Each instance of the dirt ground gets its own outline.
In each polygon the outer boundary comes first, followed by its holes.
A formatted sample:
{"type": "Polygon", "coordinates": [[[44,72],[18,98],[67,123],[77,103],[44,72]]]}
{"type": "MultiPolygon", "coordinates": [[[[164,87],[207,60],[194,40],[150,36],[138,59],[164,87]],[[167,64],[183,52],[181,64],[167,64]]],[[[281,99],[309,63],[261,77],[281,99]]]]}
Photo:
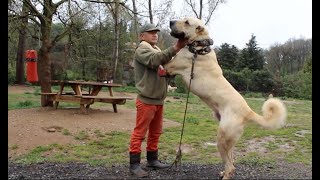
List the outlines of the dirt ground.
{"type": "MultiPolygon", "coordinates": [[[[46,145],[54,143],[63,144],[78,144],[82,141],[75,140],[73,136],[67,136],[62,133],[63,129],[67,129],[72,134],[76,134],[81,131],[85,130],[92,137],[97,129],[101,132],[106,133],[114,131],[127,131],[131,132],[133,130],[135,123],[135,117],[136,113],[134,109],[128,109],[118,104],[118,113],[114,113],[111,104],[107,103],[104,107],[94,107],[89,109],[88,114],[82,114],[79,112],[79,108],[60,108],[56,109],[52,107],[46,107],[12,110],[8,111],[8,153],[9,158],[13,158],[17,156],[25,153],[39,145],[46,145]],[[19,148],[10,148],[14,146],[19,148]]],[[[14,86],[8,86],[8,92],[15,94],[29,92],[33,93],[34,89],[29,86],[20,86],[16,85],[14,86]]],[[[180,126],[180,124],[170,120],[164,119],[164,127],[180,126]]],[[[135,98],[136,94],[122,94],[123,95],[130,96],[135,98]]]]}
{"type": "MultiPolygon", "coordinates": [[[[83,130],[87,131],[91,136],[97,129],[101,132],[122,131],[132,131],[135,121],[135,111],[118,105],[118,113],[114,113],[111,104],[107,104],[106,106],[97,108],[90,109],[87,115],[79,114],[79,108],[58,108],[57,110],[53,108],[38,108],[14,110],[8,111],[8,179],[136,179],[129,174],[128,169],[128,164],[115,164],[110,167],[102,166],[91,166],[87,164],[74,162],[66,163],[43,162],[32,164],[18,164],[11,160],[12,158],[25,153],[39,145],[44,145],[54,143],[67,144],[69,143],[74,144],[81,143],[81,141],[75,140],[73,136],[67,136],[62,133],[62,129],[67,129],[70,133],[75,134],[83,130]],[[19,148],[9,148],[16,145],[19,148]]],[[[233,179],[312,179],[312,167],[299,163],[278,162],[274,165],[258,165],[236,164],[236,173],[233,179]]],[[[219,179],[219,173],[223,168],[222,164],[189,164],[183,163],[180,167],[162,170],[155,170],[146,168],[144,163],[142,166],[148,171],[149,175],[146,179],[219,179]]],[[[8,86],[9,93],[16,93],[35,92],[32,88],[25,86],[8,86]]],[[[264,151],[258,148],[259,144],[254,141],[248,145],[248,150],[264,151]]],[[[180,126],[180,124],[166,119],[164,122],[164,128],[174,126],[180,126]]],[[[134,94],[125,94],[134,97],[134,94]]],[[[169,98],[170,101],[176,101],[169,98]]]]}

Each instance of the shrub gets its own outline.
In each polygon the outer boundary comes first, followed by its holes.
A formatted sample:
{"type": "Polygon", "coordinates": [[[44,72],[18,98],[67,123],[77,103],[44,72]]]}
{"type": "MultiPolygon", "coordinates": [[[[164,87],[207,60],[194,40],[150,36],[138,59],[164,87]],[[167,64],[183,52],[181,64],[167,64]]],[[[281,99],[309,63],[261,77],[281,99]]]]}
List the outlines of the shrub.
{"type": "Polygon", "coordinates": [[[288,75],[283,78],[283,87],[284,93],[286,97],[301,99],[313,100],[312,99],[312,74],[309,72],[304,73],[302,72],[298,72],[300,73],[288,75]]]}
{"type": "Polygon", "coordinates": [[[181,75],[177,75],[174,80],[175,80],[175,84],[177,88],[176,92],[179,93],[186,93],[188,88],[184,82],[181,75]]]}

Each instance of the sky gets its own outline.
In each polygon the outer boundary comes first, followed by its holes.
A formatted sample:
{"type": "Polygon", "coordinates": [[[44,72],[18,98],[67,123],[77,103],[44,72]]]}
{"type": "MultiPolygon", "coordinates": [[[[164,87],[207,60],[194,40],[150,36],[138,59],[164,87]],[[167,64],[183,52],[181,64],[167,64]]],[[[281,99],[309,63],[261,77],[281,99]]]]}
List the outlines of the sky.
{"type": "MultiPolygon", "coordinates": [[[[240,49],[244,48],[251,38],[252,33],[255,37],[259,47],[266,49],[275,44],[275,43],[282,44],[292,38],[296,39],[305,38],[307,39],[312,38],[312,0],[227,0],[227,3],[219,5],[212,18],[208,26],[210,35],[214,41],[214,46],[219,46],[224,43],[227,43],[235,46],[240,49]]],[[[181,10],[181,4],[184,0],[174,0],[174,7],[178,2],[181,10]]]]}

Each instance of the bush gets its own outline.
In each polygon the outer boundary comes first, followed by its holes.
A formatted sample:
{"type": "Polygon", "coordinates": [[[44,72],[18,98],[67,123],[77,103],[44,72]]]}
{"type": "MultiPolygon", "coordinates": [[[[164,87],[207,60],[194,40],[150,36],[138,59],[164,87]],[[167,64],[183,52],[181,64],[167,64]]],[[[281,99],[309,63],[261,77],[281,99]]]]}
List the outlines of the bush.
{"type": "Polygon", "coordinates": [[[29,107],[33,105],[33,102],[29,100],[27,100],[25,101],[19,102],[18,105],[20,108],[24,108],[29,107]]]}
{"type": "Polygon", "coordinates": [[[272,76],[268,71],[264,70],[258,70],[252,72],[251,81],[252,86],[250,87],[250,91],[259,92],[265,92],[263,93],[271,92],[275,85],[275,81],[273,80],[272,76]]]}
{"type": "Polygon", "coordinates": [[[179,93],[187,93],[188,88],[184,82],[181,75],[176,75],[175,79],[174,80],[175,84],[177,88],[176,92],[179,93]]]}
{"type": "Polygon", "coordinates": [[[245,91],[246,89],[246,83],[244,78],[240,72],[236,72],[229,70],[224,70],[223,72],[224,76],[237,91],[245,91]]]}
{"type": "Polygon", "coordinates": [[[247,69],[243,69],[243,70],[239,72],[235,72],[230,70],[224,70],[224,73],[223,71],[225,77],[236,90],[241,91],[245,91],[262,92],[266,93],[267,92],[271,92],[275,85],[275,83],[273,79],[271,74],[268,71],[264,70],[260,70],[252,71],[247,69]]]}
{"type": "Polygon", "coordinates": [[[306,73],[300,72],[296,74],[294,74],[288,75],[283,78],[283,88],[285,96],[290,98],[303,99],[312,100],[312,74],[309,72],[306,73]]]}

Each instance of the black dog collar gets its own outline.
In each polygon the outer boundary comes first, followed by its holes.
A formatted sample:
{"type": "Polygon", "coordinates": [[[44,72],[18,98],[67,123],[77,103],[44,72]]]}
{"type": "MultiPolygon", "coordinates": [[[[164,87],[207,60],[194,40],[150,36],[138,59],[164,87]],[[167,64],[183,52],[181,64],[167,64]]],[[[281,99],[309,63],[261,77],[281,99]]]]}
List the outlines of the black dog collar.
{"type": "Polygon", "coordinates": [[[213,45],[213,40],[211,39],[203,39],[205,40],[195,41],[191,42],[193,43],[188,44],[188,48],[191,53],[203,55],[207,54],[212,51],[211,50],[210,45],[213,45]],[[194,48],[199,46],[203,46],[203,48],[196,50],[198,49],[194,48]]]}

